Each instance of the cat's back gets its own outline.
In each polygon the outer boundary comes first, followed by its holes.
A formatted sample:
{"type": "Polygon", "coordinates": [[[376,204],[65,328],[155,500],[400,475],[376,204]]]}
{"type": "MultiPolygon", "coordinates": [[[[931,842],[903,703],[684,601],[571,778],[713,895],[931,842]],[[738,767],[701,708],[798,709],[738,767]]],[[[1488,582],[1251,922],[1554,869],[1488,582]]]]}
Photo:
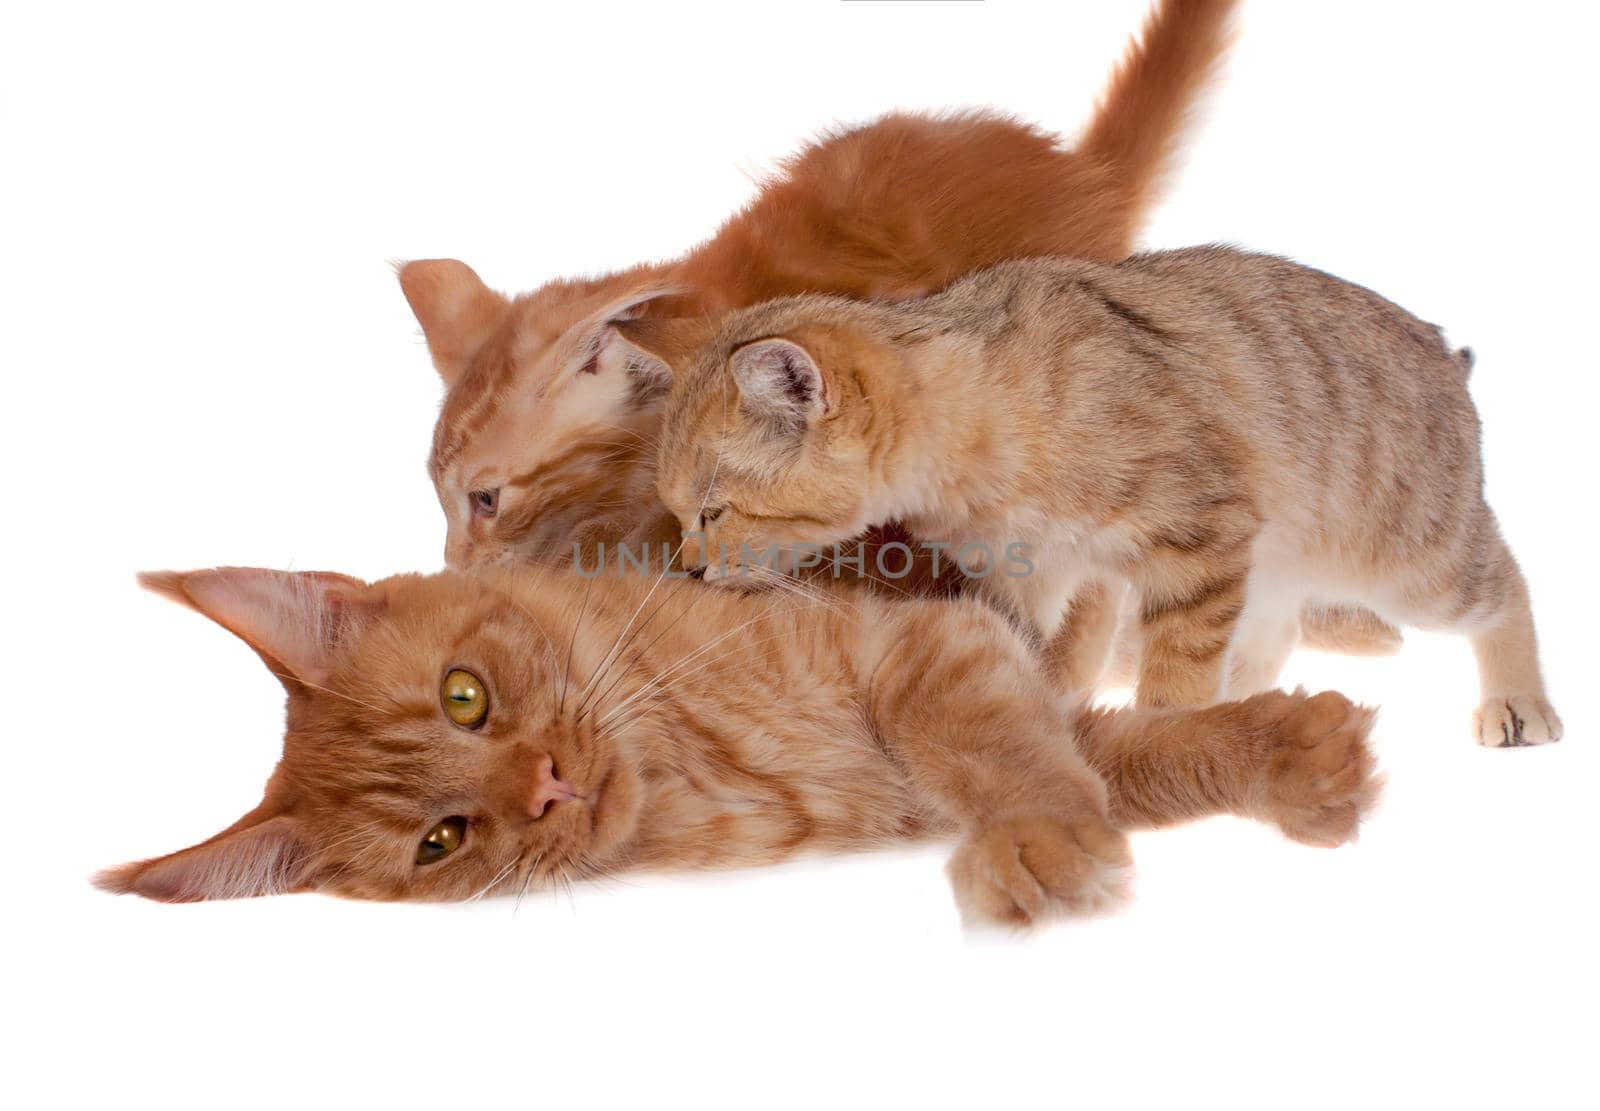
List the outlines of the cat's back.
{"type": "Polygon", "coordinates": [[[1062,312],[1074,304],[1099,307],[1129,323],[1129,309],[1164,327],[1173,341],[1245,318],[1286,317],[1299,321],[1315,319],[1324,326],[1347,332],[1367,330],[1402,338],[1432,353],[1445,353],[1442,330],[1362,285],[1283,257],[1215,244],[1142,253],[1116,263],[1057,256],[1009,260],[965,278],[927,304],[946,314],[992,309],[1025,295],[1044,299],[1040,307],[1062,312]]]}
{"type": "Polygon", "coordinates": [[[1126,251],[1127,221],[1110,218],[1104,167],[1061,148],[1053,135],[987,111],[933,115],[896,112],[864,126],[827,134],[788,160],[751,203],[684,260],[681,276],[701,287],[707,306],[725,310],[810,289],[863,298],[910,297],[940,289],[959,277],[1019,252],[1065,251],[1113,259],[1126,251]]]}
{"type": "Polygon", "coordinates": [[[1442,330],[1363,285],[1277,255],[1245,251],[1221,244],[1139,254],[1121,263],[1098,268],[1101,280],[1110,288],[1130,294],[1159,313],[1177,331],[1198,334],[1229,327],[1266,341],[1292,335],[1324,363],[1358,365],[1364,360],[1427,375],[1442,374],[1452,384],[1459,376],[1442,330]]]}
{"type": "Polygon", "coordinates": [[[1475,495],[1479,482],[1478,419],[1466,387],[1470,356],[1452,350],[1440,329],[1365,287],[1283,258],[1218,245],[1143,254],[1113,265],[1060,257],[1011,261],[964,280],[927,304],[934,315],[982,340],[990,364],[989,379],[1027,403],[1018,408],[1042,452],[1072,442],[1071,474],[1109,487],[1147,456],[1193,457],[1197,444],[1209,444],[1241,474],[1253,474],[1266,500],[1324,519],[1345,515],[1371,490],[1408,489],[1432,506],[1475,495]]]}
{"type": "Polygon", "coordinates": [[[1219,381],[1210,420],[1229,427],[1254,455],[1259,496],[1297,519],[1309,513],[1327,535],[1359,532],[1362,543],[1373,540],[1371,503],[1404,506],[1407,514],[1440,519],[1476,502],[1481,485],[1478,416],[1467,389],[1471,354],[1453,349],[1441,329],[1362,285],[1277,256],[1209,246],[1137,256],[1106,270],[1105,287],[1146,315],[1185,374],[1219,381]]]}
{"type": "Polygon", "coordinates": [[[1465,385],[1471,357],[1450,348],[1441,329],[1366,287],[1279,256],[1211,245],[1139,254],[1115,264],[1063,258],[1017,259],[959,283],[940,299],[947,314],[997,336],[1007,317],[1024,344],[1053,345],[1059,373],[1080,374],[1086,362],[1110,360],[1124,367],[1161,367],[1199,387],[1207,383],[1224,386],[1232,396],[1259,404],[1263,415],[1281,424],[1285,408],[1335,418],[1371,417],[1381,425],[1445,408],[1460,418],[1471,411],[1465,385]]]}

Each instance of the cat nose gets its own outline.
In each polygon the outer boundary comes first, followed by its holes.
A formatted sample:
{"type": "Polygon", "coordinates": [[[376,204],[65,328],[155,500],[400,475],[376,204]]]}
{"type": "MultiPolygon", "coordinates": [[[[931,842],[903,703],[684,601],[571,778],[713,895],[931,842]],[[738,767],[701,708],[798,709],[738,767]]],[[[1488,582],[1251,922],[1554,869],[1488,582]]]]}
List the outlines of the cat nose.
{"type": "Polygon", "coordinates": [[[560,801],[582,797],[561,779],[552,757],[546,754],[540,761],[535,772],[534,783],[526,803],[529,816],[536,820],[543,817],[550,807],[560,801]]]}

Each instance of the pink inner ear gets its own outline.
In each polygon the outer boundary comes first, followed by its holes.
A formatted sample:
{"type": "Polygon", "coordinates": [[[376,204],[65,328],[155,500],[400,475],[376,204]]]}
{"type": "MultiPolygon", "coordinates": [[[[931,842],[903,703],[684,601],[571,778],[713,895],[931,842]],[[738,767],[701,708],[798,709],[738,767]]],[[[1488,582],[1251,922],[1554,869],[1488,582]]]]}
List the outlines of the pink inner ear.
{"type": "Polygon", "coordinates": [[[94,877],[95,886],[118,893],[135,893],[158,901],[187,902],[286,893],[302,887],[307,858],[291,817],[280,814],[250,825],[235,827],[207,841],[167,856],[110,869],[94,877]]]}
{"type": "Polygon", "coordinates": [[[324,683],[329,675],[336,647],[344,636],[381,611],[382,603],[373,599],[366,584],[347,576],[321,572],[292,573],[250,568],[222,568],[176,576],[155,576],[149,581],[165,593],[174,594],[174,586],[196,608],[246,641],[259,653],[287,669],[290,676],[315,686],[324,683]]]}
{"type": "Polygon", "coordinates": [[[827,413],[829,404],[825,377],[809,354],[800,345],[784,339],[768,339],[749,344],[733,353],[730,363],[744,403],[753,410],[765,414],[786,425],[804,426],[814,413],[827,413]]]}
{"type": "Polygon", "coordinates": [[[667,363],[656,355],[638,346],[618,329],[613,322],[606,325],[600,333],[598,352],[582,369],[582,373],[623,373],[636,383],[654,390],[664,389],[670,384],[672,372],[667,363]]]}
{"type": "Polygon", "coordinates": [[[786,349],[779,352],[778,359],[783,379],[782,387],[796,405],[805,405],[815,400],[825,402],[821,379],[813,373],[811,365],[794,351],[786,349]]]}

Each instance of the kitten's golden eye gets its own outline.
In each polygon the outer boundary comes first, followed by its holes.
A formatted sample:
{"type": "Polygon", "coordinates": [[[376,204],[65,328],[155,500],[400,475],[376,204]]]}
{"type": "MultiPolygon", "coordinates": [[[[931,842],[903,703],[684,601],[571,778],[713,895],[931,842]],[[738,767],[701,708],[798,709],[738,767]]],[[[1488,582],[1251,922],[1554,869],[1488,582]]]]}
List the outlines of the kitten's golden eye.
{"type": "Polygon", "coordinates": [[[445,675],[441,689],[441,700],[445,712],[457,725],[470,729],[478,727],[486,719],[488,708],[487,693],[481,680],[470,672],[460,669],[453,669],[445,675]]]}
{"type": "Polygon", "coordinates": [[[445,819],[435,826],[419,843],[416,858],[417,865],[427,865],[442,859],[460,848],[464,840],[468,820],[462,817],[451,817],[445,819]]]}

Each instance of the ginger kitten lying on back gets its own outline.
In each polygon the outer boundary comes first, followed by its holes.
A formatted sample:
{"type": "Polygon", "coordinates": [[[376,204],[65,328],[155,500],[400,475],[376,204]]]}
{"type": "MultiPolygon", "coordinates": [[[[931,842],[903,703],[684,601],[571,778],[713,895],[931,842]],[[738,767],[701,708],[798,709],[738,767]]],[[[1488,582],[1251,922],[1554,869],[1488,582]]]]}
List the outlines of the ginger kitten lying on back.
{"type": "MultiPolygon", "coordinates": [[[[845,541],[878,520],[904,519],[915,535],[968,545],[987,571],[979,588],[1043,641],[1053,636],[1079,583],[1119,579],[1133,587],[1144,650],[1137,695],[1145,706],[1195,706],[1272,687],[1296,638],[1304,605],[1357,603],[1396,623],[1459,631],[1472,637],[1483,685],[1475,732],[1486,746],[1556,741],[1562,726],[1544,694],[1526,585],[1482,496],[1478,419],[1465,386],[1471,357],[1447,348],[1439,331],[1367,290],[1281,259],[1210,247],[1140,256],[1115,266],[1052,258],[1002,264],[922,301],[875,303],[818,297],[778,300],[731,316],[712,343],[679,367],[662,429],[659,492],[690,536],[685,563],[700,562],[706,579],[739,583],[742,569],[774,548],[845,541]]],[[[646,349],[658,342],[642,322],[619,326],[646,349]]]]}

